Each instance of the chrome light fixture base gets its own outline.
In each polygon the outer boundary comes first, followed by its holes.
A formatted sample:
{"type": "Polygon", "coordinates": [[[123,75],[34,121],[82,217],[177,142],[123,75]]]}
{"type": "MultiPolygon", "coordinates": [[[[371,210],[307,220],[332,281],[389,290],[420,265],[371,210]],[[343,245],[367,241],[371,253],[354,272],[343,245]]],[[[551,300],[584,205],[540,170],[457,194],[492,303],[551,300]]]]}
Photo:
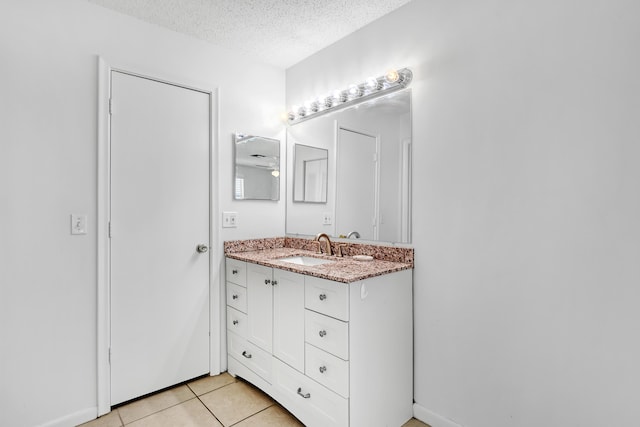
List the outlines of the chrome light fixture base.
{"type": "Polygon", "coordinates": [[[371,77],[364,82],[358,85],[354,84],[343,90],[337,90],[326,96],[320,96],[311,101],[306,102],[303,107],[293,107],[287,114],[287,123],[291,125],[331,112],[368,100],[391,93],[398,90],[408,87],[412,80],[412,72],[407,68],[403,68],[398,70],[389,70],[385,75],[375,78],[371,77]]]}

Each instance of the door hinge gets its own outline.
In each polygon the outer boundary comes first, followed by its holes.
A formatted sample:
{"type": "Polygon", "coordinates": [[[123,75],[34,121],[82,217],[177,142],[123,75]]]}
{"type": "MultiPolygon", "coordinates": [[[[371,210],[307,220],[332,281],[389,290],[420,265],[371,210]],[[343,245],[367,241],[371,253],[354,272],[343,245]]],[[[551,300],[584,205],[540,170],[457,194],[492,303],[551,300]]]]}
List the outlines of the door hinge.
{"type": "Polygon", "coordinates": [[[109,115],[112,115],[112,98],[109,98],[109,103],[108,107],[109,115]]]}
{"type": "Polygon", "coordinates": [[[112,237],[112,233],[111,222],[109,222],[108,225],[108,238],[111,238],[112,237]]]}
{"type": "Polygon", "coordinates": [[[108,363],[111,364],[111,348],[109,348],[108,353],[108,363]]]}

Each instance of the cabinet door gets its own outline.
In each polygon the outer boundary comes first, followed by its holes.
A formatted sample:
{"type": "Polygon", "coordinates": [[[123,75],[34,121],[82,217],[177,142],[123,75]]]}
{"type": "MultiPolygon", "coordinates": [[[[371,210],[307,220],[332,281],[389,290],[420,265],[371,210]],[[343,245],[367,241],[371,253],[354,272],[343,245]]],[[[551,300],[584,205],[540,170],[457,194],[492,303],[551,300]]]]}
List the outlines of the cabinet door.
{"type": "Polygon", "coordinates": [[[273,310],[272,279],[272,268],[255,264],[247,263],[247,310],[248,332],[248,340],[264,350],[270,353],[272,352],[272,314],[273,310]]]}
{"type": "Polygon", "coordinates": [[[275,356],[300,372],[304,372],[304,317],[305,313],[304,302],[304,276],[295,273],[273,269],[273,279],[276,284],[273,287],[274,304],[273,321],[273,351],[275,356]]]}

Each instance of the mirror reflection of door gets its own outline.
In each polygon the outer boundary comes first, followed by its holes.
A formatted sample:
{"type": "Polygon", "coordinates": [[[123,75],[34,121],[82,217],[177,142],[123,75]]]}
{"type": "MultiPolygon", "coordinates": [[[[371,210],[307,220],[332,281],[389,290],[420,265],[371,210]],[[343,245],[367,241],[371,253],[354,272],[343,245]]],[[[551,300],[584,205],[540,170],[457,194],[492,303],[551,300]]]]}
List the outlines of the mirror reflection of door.
{"type": "Polygon", "coordinates": [[[304,160],[304,201],[311,202],[322,202],[326,201],[327,181],[327,159],[304,160]]]}
{"type": "Polygon", "coordinates": [[[299,144],[295,144],[294,149],[294,163],[293,202],[320,203],[327,203],[328,162],[328,150],[316,147],[299,144]]]}
{"type": "Polygon", "coordinates": [[[338,184],[336,195],[336,231],[338,235],[348,235],[356,231],[363,240],[378,240],[378,142],[375,136],[348,129],[339,128],[337,142],[337,180],[338,184]]]}

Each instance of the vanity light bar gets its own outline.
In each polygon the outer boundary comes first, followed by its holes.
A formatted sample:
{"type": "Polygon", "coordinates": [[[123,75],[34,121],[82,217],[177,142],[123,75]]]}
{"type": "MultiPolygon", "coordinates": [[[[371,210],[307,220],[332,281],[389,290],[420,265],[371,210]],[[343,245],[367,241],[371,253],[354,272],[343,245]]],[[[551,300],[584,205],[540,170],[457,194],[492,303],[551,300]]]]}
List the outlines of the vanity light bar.
{"type": "Polygon", "coordinates": [[[357,85],[355,84],[350,85],[347,89],[334,91],[328,95],[316,97],[317,98],[305,102],[303,106],[293,106],[287,115],[287,123],[292,124],[297,123],[313,117],[349,106],[367,99],[370,99],[390,93],[397,90],[405,88],[409,85],[412,79],[412,72],[406,68],[398,70],[390,70],[384,75],[376,78],[372,77],[357,85]]]}

